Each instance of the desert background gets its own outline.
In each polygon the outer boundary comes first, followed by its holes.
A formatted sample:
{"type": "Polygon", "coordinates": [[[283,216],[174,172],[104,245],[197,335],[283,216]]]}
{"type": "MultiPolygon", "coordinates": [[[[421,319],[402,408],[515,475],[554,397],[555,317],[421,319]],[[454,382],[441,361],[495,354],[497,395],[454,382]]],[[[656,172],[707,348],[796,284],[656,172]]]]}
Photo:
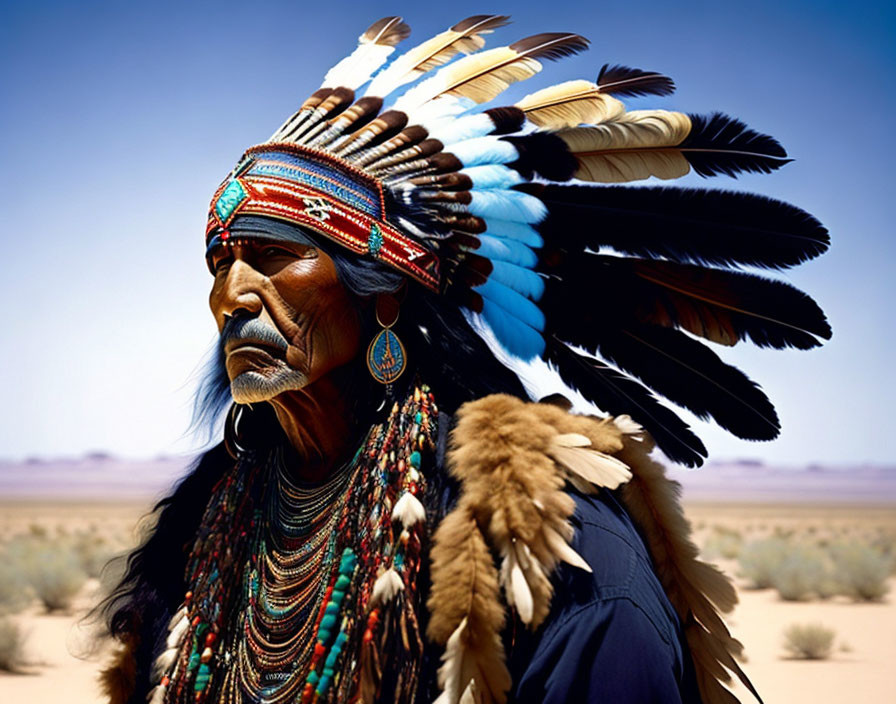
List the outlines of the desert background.
{"type": "MultiPolygon", "coordinates": [[[[896,466],[774,467],[755,460],[711,464],[699,471],[672,470],[670,474],[683,483],[684,506],[704,559],[722,567],[735,581],[741,602],[727,619],[733,633],[745,646],[744,668],[766,703],[821,704],[857,701],[869,704],[891,703],[896,680],[896,466]]],[[[145,462],[125,461],[97,453],[76,460],[0,462],[0,689],[0,702],[54,703],[62,692],[70,704],[102,701],[96,675],[109,654],[109,646],[96,643],[95,628],[85,617],[116,573],[116,562],[102,570],[107,560],[132,548],[152,521],[146,517],[153,503],[188,465],[186,458],[160,458],[145,462]]],[[[752,699],[741,685],[733,688],[745,704],[752,699]]]]}

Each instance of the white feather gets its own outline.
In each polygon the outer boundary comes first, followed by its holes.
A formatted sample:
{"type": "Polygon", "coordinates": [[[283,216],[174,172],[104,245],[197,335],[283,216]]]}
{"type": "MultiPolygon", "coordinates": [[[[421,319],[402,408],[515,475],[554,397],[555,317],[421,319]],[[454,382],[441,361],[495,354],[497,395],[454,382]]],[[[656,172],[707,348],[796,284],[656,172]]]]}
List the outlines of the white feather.
{"type": "Polygon", "coordinates": [[[374,585],[371,597],[371,604],[375,605],[384,604],[392,600],[398,593],[404,589],[404,585],[399,575],[392,567],[379,576],[374,585]]]}
{"type": "Polygon", "coordinates": [[[445,144],[449,144],[463,141],[487,135],[495,129],[495,123],[488,114],[483,112],[464,116],[449,122],[441,123],[436,131],[431,131],[429,136],[440,140],[445,144]]]}
{"type": "Polygon", "coordinates": [[[153,664],[152,671],[152,682],[159,682],[164,675],[168,673],[173,665],[180,650],[179,648],[168,648],[161,653],[156,659],[153,664]]]}
{"type": "MultiPolygon", "coordinates": [[[[466,98],[451,96],[443,96],[438,99],[430,102],[412,111],[406,111],[410,120],[409,124],[417,124],[425,128],[431,134],[446,126],[464,112],[475,106],[475,102],[466,98]]],[[[400,109],[396,103],[395,109],[400,109]]]]}
{"type": "Polygon", "coordinates": [[[421,503],[412,493],[408,491],[403,494],[396,503],[393,509],[391,517],[393,521],[400,521],[406,529],[417,523],[422,522],[425,518],[425,509],[421,503]]]}
{"type": "Polygon", "coordinates": [[[565,434],[559,434],[552,438],[552,443],[559,446],[570,447],[587,447],[592,445],[591,441],[584,435],[577,433],[567,433],[565,434]]]}
{"type": "Polygon", "coordinates": [[[187,613],[187,609],[186,605],[182,605],[174,614],[169,621],[167,629],[170,633],[180,621],[187,613]]]}
{"type": "Polygon", "coordinates": [[[468,207],[469,212],[480,217],[531,224],[541,222],[547,215],[547,208],[541,200],[528,194],[513,190],[487,190],[483,191],[473,190],[471,194],[472,200],[468,207]]]}
{"type": "Polygon", "coordinates": [[[478,190],[491,189],[506,189],[524,182],[523,177],[515,170],[502,165],[494,164],[467,167],[461,172],[467,175],[472,179],[474,188],[478,190]]]}
{"type": "Polygon", "coordinates": [[[166,641],[166,648],[177,648],[181,643],[190,623],[189,619],[185,614],[171,631],[170,631],[166,641]]]}
{"type": "Polygon", "coordinates": [[[151,692],[148,698],[148,704],[163,704],[165,696],[166,691],[166,687],[158,684],[151,692]]]}
{"type": "Polygon", "coordinates": [[[512,554],[510,566],[510,584],[513,602],[522,621],[527,624],[531,623],[533,617],[534,605],[532,594],[522,568],[515,556],[512,554]]]}
{"type": "Polygon", "coordinates": [[[614,423],[620,431],[627,435],[631,435],[635,439],[639,441],[643,440],[644,428],[632,419],[629,415],[624,414],[615,417],[613,420],[614,423]]]}
{"type": "Polygon", "coordinates": [[[615,489],[621,484],[630,480],[632,475],[627,465],[616,458],[596,450],[573,447],[567,447],[552,445],[548,453],[563,467],[587,480],[596,486],[611,489],[615,489]]]}
{"type": "Polygon", "coordinates": [[[486,164],[503,164],[515,161],[519,158],[519,152],[513,144],[494,136],[485,136],[454,143],[445,146],[444,150],[453,154],[461,161],[464,167],[468,167],[486,164]]]}
{"type": "Polygon", "coordinates": [[[545,525],[543,530],[546,542],[548,546],[554,554],[557,559],[579,568],[587,572],[591,573],[592,569],[584,559],[575,551],[570,546],[560,533],[555,530],[548,525],[545,525]]]}
{"type": "Polygon", "coordinates": [[[435,701],[434,704],[458,704],[469,680],[463,677],[464,652],[463,635],[467,625],[467,620],[465,616],[447,641],[445,652],[442,657],[442,664],[438,672],[438,682],[443,691],[435,701]]]}

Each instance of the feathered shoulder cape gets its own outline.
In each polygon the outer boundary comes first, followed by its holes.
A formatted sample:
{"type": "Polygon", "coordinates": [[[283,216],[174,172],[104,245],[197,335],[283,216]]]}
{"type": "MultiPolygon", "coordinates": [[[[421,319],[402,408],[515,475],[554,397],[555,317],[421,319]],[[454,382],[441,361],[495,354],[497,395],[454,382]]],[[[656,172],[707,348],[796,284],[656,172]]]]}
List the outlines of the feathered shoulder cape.
{"type": "MultiPolygon", "coordinates": [[[[511,683],[501,637],[509,608],[522,623],[535,631],[550,613],[553,588],[550,577],[559,561],[589,572],[592,568],[568,545],[574,534],[570,521],[576,505],[567,488],[587,493],[616,490],[649,549],[657,576],[682,623],[690,647],[704,704],[737,702],[722,684],[731,681],[731,672],[753,689],[735,660],[743,646],[731,636],[719,614],[733,609],[737,596],[729,580],[714,567],[700,561],[679,502],[680,485],[666,477],[664,467],[649,457],[654,444],[642,428],[625,416],[601,419],[572,414],[555,404],[526,402],[498,393],[460,407],[447,458],[448,468],[461,487],[458,503],[435,530],[431,552],[432,585],[427,603],[430,613],[427,635],[445,649],[439,674],[440,704],[459,702],[505,702],[511,683]]],[[[127,704],[134,689],[134,646],[123,644],[111,666],[103,672],[102,681],[111,704],[127,704]]]]}

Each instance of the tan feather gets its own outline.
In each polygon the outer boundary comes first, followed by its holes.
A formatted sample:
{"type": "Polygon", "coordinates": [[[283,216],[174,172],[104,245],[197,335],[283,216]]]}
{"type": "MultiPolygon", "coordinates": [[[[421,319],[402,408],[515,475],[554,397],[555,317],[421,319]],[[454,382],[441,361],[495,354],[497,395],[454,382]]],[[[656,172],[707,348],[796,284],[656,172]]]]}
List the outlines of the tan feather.
{"type": "Polygon", "coordinates": [[[385,97],[399,87],[415,80],[424,74],[447,63],[459,53],[469,54],[477,51],[483,47],[485,42],[481,35],[490,33],[495,29],[507,24],[509,18],[501,15],[481,15],[468,18],[415,47],[398,58],[388,67],[373,79],[365,95],[385,97]]]}
{"type": "Polygon", "coordinates": [[[612,490],[631,479],[632,474],[624,463],[609,455],[594,450],[578,447],[553,446],[549,451],[550,455],[562,466],[568,471],[576,474],[597,486],[607,488],[612,490]]]}
{"type": "Polygon", "coordinates": [[[575,176],[584,180],[606,183],[628,182],[653,176],[663,179],[677,178],[688,173],[691,167],[679,149],[674,148],[688,136],[691,129],[690,117],[682,113],[658,110],[646,111],[633,111],[621,114],[614,121],[595,126],[564,129],[558,133],[579,161],[580,167],[575,176]]]}
{"type": "Polygon", "coordinates": [[[530,121],[542,128],[553,129],[572,127],[583,124],[596,124],[616,118],[625,111],[624,105],[617,99],[601,93],[599,87],[594,83],[584,80],[572,80],[540,90],[527,96],[517,103],[516,107],[522,109],[530,121]]]}
{"type": "Polygon", "coordinates": [[[426,635],[437,643],[448,643],[439,674],[440,685],[445,691],[440,702],[458,702],[470,680],[477,679],[477,690],[490,695],[486,702],[504,702],[511,683],[506,666],[500,634],[504,621],[504,611],[500,604],[497,572],[484,539],[469,507],[460,505],[444,519],[435,533],[432,551],[432,586],[427,604],[431,613],[426,635]]]}
{"type": "Polygon", "coordinates": [[[576,52],[586,47],[588,43],[583,38],[572,34],[544,34],[527,38],[507,47],[500,47],[467,57],[445,67],[400,98],[396,103],[396,109],[411,111],[440,96],[451,96],[467,98],[477,103],[489,102],[513,83],[530,78],[542,69],[538,57],[554,58],[576,52]]]}
{"type": "Polygon", "coordinates": [[[733,704],[738,701],[721,683],[730,681],[732,672],[759,699],[752,685],[735,660],[742,651],[742,645],[732,637],[718,612],[729,612],[737,602],[736,592],[728,579],[714,567],[699,560],[697,548],[690,538],[690,526],[684,516],[680,503],[680,485],[666,477],[664,467],[647,456],[653,447],[651,442],[639,442],[633,436],[626,436],[624,450],[618,456],[634,470],[634,478],[622,488],[622,498],[630,515],[645,537],[659,578],[673,606],[686,626],[685,631],[692,653],[702,698],[706,704],[733,704]]]}
{"type": "Polygon", "coordinates": [[[573,566],[590,573],[592,570],[586,561],[574,550],[570,546],[567,541],[560,533],[549,526],[545,526],[544,530],[546,542],[559,559],[573,566]]]}

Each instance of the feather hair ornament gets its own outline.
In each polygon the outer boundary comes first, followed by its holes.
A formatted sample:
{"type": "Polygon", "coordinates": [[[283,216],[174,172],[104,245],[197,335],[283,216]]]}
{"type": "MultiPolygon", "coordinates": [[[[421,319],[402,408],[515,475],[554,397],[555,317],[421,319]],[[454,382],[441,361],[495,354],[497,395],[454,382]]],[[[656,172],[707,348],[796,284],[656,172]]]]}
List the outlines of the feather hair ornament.
{"type": "Polygon", "coordinates": [[[599,85],[583,80],[573,80],[540,90],[527,96],[516,104],[531,122],[541,128],[554,129],[573,127],[583,124],[596,124],[611,120],[621,115],[625,110],[623,103],[615,98],[602,93],[599,85]]]}

